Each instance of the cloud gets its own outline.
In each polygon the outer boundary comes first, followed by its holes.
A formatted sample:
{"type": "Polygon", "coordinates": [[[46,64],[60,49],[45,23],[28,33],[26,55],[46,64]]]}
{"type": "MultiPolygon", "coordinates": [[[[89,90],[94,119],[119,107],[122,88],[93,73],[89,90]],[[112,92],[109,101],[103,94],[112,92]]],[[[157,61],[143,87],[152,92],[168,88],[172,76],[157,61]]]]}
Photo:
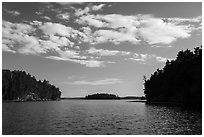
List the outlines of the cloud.
{"type": "Polygon", "coordinates": [[[102,21],[95,18],[95,15],[85,15],[87,16],[82,16],[78,19],[76,19],[76,22],[80,24],[93,26],[99,28],[103,27],[105,23],[105,22],[102,21]]]}
{"type": "MultiPolygon", "coordinates": [[[[68,61],[78,63],[82,65],[85,65],[87,67],[102,67],[106,66],[103,64],[106,62],[92,59],[89,59],[89,58],[85,56],[81,56],[79,52],[72,50],[68,50],[66,51],[58,51],[59,55],[60,56],[49,56],[45,58],[47,58],[55,60],[68,61]]],[[[108,61],[107,63],[109,63],[108,61]]]]}
{"type": "Polygon", "coordinates": [[[35,14],[40,15],[44,14],[43,13],[39,11],[36,11],[35,14]]]}
{"type": "Polygon", "coordinates": [[[77,85],[88,85],[92,86],[107,85],[114,84],[118,84],[124,82],[120,79],[114,78],[108,78],[106,79],[99,80],[93,81],[87,81],[83,80],[71,82],[63,82],[64,84],[77,85]]]}
{"type": "Polygon", "coordinates": [[[97,43],[101,43],[108,42],[108,41],[113,43],[116,44],[121,44],[119,43],[124,42],[126,41],[130,42],[134,44],[136,44],[141,40],[139,40],[133,35],[129,33],[119,31],[109,30],[98,30],[97,32],[96,30],[94,34],[95,36],[94,42],[97,43]]]}
{"type": "Polygon", "coordinates": [[[45,19],[50,21],[52,19],[50,17],[46,16],[42,16],[41,18],[45,19]]]}
{"type": "Polygon", "coordinates": [[[168,60],[172,60],[164,57],[157,56],[153,54],[151,55],[145,54],[141,54],[135,53],[132,58],[126,59],[127,60],[132,60],[140,63],[143,64],[151,63],[156,61],[157,62],[163,62],[163,63],[167,61],[168,60]]]}
{"type": "Polygon", "coordinates": [[[56,56],[49,56],[45,58],[56,60],[67,61],[78,63],[82,65],[85,65],[87,67],[104,67],[104,61],[92,60],[93,59],[87,60],[81,60],[69,58],[65,58],[56,56]]]}
{"type": "MultiPolygon", "coordinates": [[[[179,39],[182,39],[190,37],[193,31],[202,30],[202,20],[201,16],[193,18],[160,18],[149,15],[144,15],[140,14],[134,15],[108,14],[105,15],[101,14],[92,14],[92,12],[102,10],[105,6],[105,4],[96,5],[90,4],[83,9],[74,9],[77,16],[75,17],[74,28],[65,24],[58,23],[37,21],[35,20],[31,22],[23,23],[14,23],[2,20],[2,47],[3,51],[16,53],[39,55],[51,59],[69,61],[81,64],[90,67],[99,67],[104,66],[105,63],[113,63],[115,62],[101,61],[97,60],[97,56],[129,55],[131,53],[125,51],[111,50],[91,48],[87,50],[81,48],[83,43],[93,44],[97,44],[110,42],[116,44],[120,44],[123,42],[128,42],[135,45],[139,44],[141,41],[150,44],[151,47],[169,46],[173,42],[179,39]]],[[[55,4],[47,4],[47,9],[54,10],[57,14],[57,18],[68,21],[73,14],[69,12],[65,12],[65,8],[61,9],[56,9],[55,4]]],[[[140,54],[139,57],[133,57],[132,60],[143,62],[154,59],[158,62],[165,62],[166,58],[155,56],[157,55],[150,55],[140,54]]],[[[8,13],[18,14],[17,12],[5,10],[8,13]]],[[[41,16],[49,21],[51,19],[46,16],[41,16]]],[[[35,13],[41,15],[43,11],[35,13]]]]}
{"type": "Polygon", "coordinates": [[[92,10],[97,11],[102,9],[105,5],[106,4],[101,4],[97,5],[93,5],[92,7],[92,10]]]}
{"type": "Polygon", "coordinates": [[[75,9],[75,15],[77,16],[88,15],[90,11],[95,11],[102,10],[102,8],[106,5],[104,4],[101,4],[97,5],[93,5],[86,7],[83,9],[75,9]]]}
{"type": "Polygon", "coordinates": [[[5,11],[9,14],[13,16],[19,16],[20,14],[20,12],[11,10],[4,9],[4,11],[5,11]]]}
{"type": "Polygon", "coordinates": [[[44,53],[46,52],[43,47],[39,45],[39,43],[38,38],[28,35],[31,33],[36,30],[35,29],[35,28],[30,25],[22,23],[16,23],[16,24],[8,22],[9,21],[3,21],[2,24],[2,43],[4,46],[3,51],[11,51],[20,53],[25,54],[35,54],[44,53]]]}
{"type": "Polygon", "coordinates": [[[59,13],[61,14],[57,14],[56,17],[59,19],[65,20],[69,20],[70,16],[69,13],[59,13]]]}
{"type": "Polygon", "coordinates": [[[75,15],[78,16],[84,15],[85,14],[89,14],[87,13],[91,10],[90,9],[89,7],[85,7],[82,11],[82,9],[78,9],[75,11],[75,15]]]}
{"type": "Polygon", "coordinates": [[[84,2],[57,2],[57,4],[59,4],[63,6],[67,6],[77,4],[82,4],[84,2]]]}
{"type": "Polygon", "coordinates": [[[33,26],[39,26],[43,24],[41,23],[43,22],[39,21],[34,20],[34,21],[28,23],[33,26]]]}
{"type": "Polygon", "coordinates": [[[125,55],[129,55],[130,53],[130,52],[115,50],[111,50],[97,49],[93,47],[88,50],[86,51],[90,54],[92,54],[100,56],[113,56],[118,54],[125,55]]]}
{"type": "Polygon", "coordinates": [[[162,20],[158,18],[149,18],[142,21],[141,22],[141,28],[139,28],[138,32],[141,37],[147,42],[150,44],[159,44],[157,43],[165,44],[169,44],[175,41],[179,38],[186,38],[190,37],[190,28],[189,30],[188,26],[182,25],[177,25],[170,23],[166,23],[162,20]]]}
{"type": "Polygon", "coordinates": [[[177,18],[171,19],[158,18],[151,15],[141,15],[141,14],[129,16],[117,14],[111,14],[103,15],[99,14],[95,15],[91,14],[87,14],[79,17],[76,21],[77,24],[92,26],[96,28],[94,32],[92,32],[92,40],[96,42],[91,42],[92,44],[96,44],[104,42],[112,42],[116,44],[126,41],[130,42],[134,44],[138,44],[140,41],[144,41],[150,44],[169,44],[175,41],[180,38],[187,38],[191,36],[191,32],[197,29],[194,25],[185,24],[181,22],[195,22],[200,24],[201,20],[200,16],[195,18],[177,18]],[[171,20],[171,21],[167,21],[167,20],[171,20]]]}
{"type": "MultiPolygon", "coordinates": [[[[42,22],[36,21],[31,22],[29,26],[29,24],[19,23],[12,23],[7,21],[3,21],[2,26],[2,46],[3,51],[16,53],[15,52],[28,55],[28,54],[45,56],[45,58],[47,58],[55,60],[60,60],[73,62],[81,64],[86,66],[87,67],[103,67],[105,62],[92,59],[89,58],[80,54],[80,51],[70,50],[69,47],[71,47],[75,44],[68,39],[68,38],[72,36],[72,28],[64,26],[64,25],[54,23],[46,23],[42,24],[42,22]],[[34,35],[37,30],[42,30],[42,36],[38,37],[34,35]],[[57,55],[50,55],[51,53],[55,53],[57,55]]],[[[106,62],[109,63],[111,62],[106,62]]]]}
{"type": "Polygon", "coordinates": [[[12,41],[7,39],[3,39],[2,42],[2,50],[8,52],[16,53],[16,51],[11,49],[12,47],[13,42],[12,41]]]}
{"type": "Polygon", "coordinates": [[[198,17],[190,18],[180,18],[176,17],[172,18],[163,18],[164,21],[171,22],[178,24],[186,22],[192,22],[190,23],[196,22],[194,23],[202,22],[202,16],[196,16],[198,17]]]}
{"type": "Polygon", "coordinates": [[[49,35],[56,35],[68,37],[72,36],[72,30],[74,30],[70,27],[68,27],[58,23],[47,22],[45,23],[41,26],[38,28],[42,30],[44,34],[49,35]]]}

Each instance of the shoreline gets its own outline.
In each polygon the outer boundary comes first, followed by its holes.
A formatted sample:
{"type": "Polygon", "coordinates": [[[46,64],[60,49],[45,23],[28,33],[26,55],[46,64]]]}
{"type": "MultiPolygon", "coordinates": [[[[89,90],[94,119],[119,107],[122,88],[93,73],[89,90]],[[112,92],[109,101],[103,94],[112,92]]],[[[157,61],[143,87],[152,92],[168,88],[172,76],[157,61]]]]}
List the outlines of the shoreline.
{"type": "Polygon", "coordinates": [[[30,101],[18,100],[2,100],[2,102],[40,102],[53,101],[61,101],[59,100],[34,100],[30,101]]]}

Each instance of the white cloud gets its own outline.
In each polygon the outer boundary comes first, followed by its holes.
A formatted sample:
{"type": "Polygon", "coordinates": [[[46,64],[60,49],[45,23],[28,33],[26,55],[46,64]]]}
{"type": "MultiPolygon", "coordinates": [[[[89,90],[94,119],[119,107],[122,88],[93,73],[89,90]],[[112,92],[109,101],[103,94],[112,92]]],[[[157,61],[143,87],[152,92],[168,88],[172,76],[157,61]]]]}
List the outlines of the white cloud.
{"type": "Polygon", "coordinates": [[[138,32],[139,34],[144,40],[150,44],[156,44],[160,43],[165,44],[169,44],[176,40],[178,39],[176,38],[186,38],[190,37],[190,31],[188,27],[189,26],[181,25],[177,25],[170,23],[166,23],[162,20],[157,18],[147,18],[149,19],[142,20],[141,23],[142,28],[139,28],[138,32]]]}
{"type": "Polygon", "coordinates": [[[95,15],[85,15],[87,16],[82,16],[78,19],[76,19],[76,22],[80,24],[84,24],[85,26],[85,24],[99,28],[103,27],[105,23],[105,22],[102,21],[95,18],[95,15]]]}
{"type": "Polygon", "coordinates": [[[133,60],[138,62],[142,64],[152,63],[156,61],[157,62],[163,62],[163,63],[167,61],[168,60],[172,60],[164,57],[157,56],[153,54],[150,55],[146,54],[141,54],[135,53],[132,58],[126,59],[127,60],[133,60]]]}
{"type": "Polygon", "coordinates": [[[59,4],[63,6],[68,6],[76,4],[82,4],[84,2],[56,2],[59,4]]]}
{"type": "Polygon", "coordinates": [[[90,54],[92,54],[100,56],[113,56],[118,54],[125,55],[129,55],[130,53],[130,52],[115,50],[111,50],[97,49],[93,47],[88,50],[86,51],[90,54]]]}
{"type": "Polygon", "coordinates": [[[75,15],[77,16],[88,15],[90,11],[95,11],[102,10],[102,8],[106,5],[104,4],[100,4],[98,5],[92,5],[88,7],[86,7],[83,9],[75,9],[75,15]]]}
{"type": "Polygon", "coordinates": [[[100,80],[92,81],[87,81],[83,80],[71,82],[63,82],[64,84],[79,85],[89,85],[94,86],[103,85],[118,84],[124,82],[120,79],[114,78],[109,78],[100,80]]]}
{"type": "Polygon", "coordinates": [[[136,44],[141,40],[139,40],[133,35],[129,33],[117,31],[111,30],[97,30],[99,31],[95,31],[94,35],[95,37],[94,42],[97,43],[101,43],[108,42],[108,41],[113,43],[116,44],[121,44],[119,43],[124,42],[126,41],[130,42],[134,44],[136,44]]]}
{"type": "Polygon", "coordinates": [[[5,11],[9,14],[13,16],[19,16],[20,14],[20,12],[11,10],[4,9],[4,11],[5,11]]]}
{"type": "Polygon", "coordinates": [[[180,18],[176,17],[172,18],[163,18],[164,21],[172,22],[175,23],[180,24],[178,23],[191,22],[196,22],[194,23],[202,22],[202,16],[196,16],[198,17],[190,18],[180,18]]]}
{"type": "Polygon", "coordinates": [[[46,52],[43,47],[39,45],[39,43],[38,38],[28,35],[31,33],[36,30],[30,25],[22,23],[17,23],[15,24],[10,22],[4,21],[3,20],[2,27],[2,43],[4,46],[3,51],[16,51],[23,54],[37,54],[44,53],[46,52]]]}
{"type": "MultiPolygon", "coordinates": [[[[81,64],[86,66],[87,67],[102,67],[106,66],[103,64],[106,62],[92,59],[88,59],[88,57],[80,55],[80,52],[79,52],[72,50],[67,50],[65,51],[58,51],[59,55],[60,56],[49,56],[45,58],[47,58],[55,60],[68,61],[69,61],[81,64]]],[[[107,63],[109,63],[108,61],[107,63]]]]}
{"type": "Polygon", "coordinates": [[[29,24],[34,26],[38,26],[42,25],[42,22],[40,21],[35,21],[37,20],[30,22],[29,24]]]}
{"type": "Polygon", "coordinates": [[[42,30],[44,34],[49,35],[58,35],[68,37],[69,37],[73,34],[71,34],[73,29],[70,27],[68,27],[58,23],[46,22],[48,23],[45,23],[41,26],[38,28],[42,30]]]}
{"type": "Polygon", "coordinates": [[[43,13],[38,11],[39,12],[35,12],[35,14],[40,15],[44,14],[43,13]]]}
{"type": "MultiPolygon", "coordinates": [[[[58,60],[70,61],[84,65],[88,67],[99,67],[104,66],[104,63],[111,63],[113,62],[97,61],[95,56],[89,56],[89,54],[93,55],[102,56],[129,55],[129,52],[115,50],[111,50],[91,48],[85,51],[79,50],[81,48],[76,44],[81,44],[84,42],[91,44],[96,44],[110,42],[115,44],[119,44],[123,42],[129,42],[136,45],[142,41],[144,41],[150,44],[154,47],[160,47],[166,44],[168,47],[173,42],[180,38],[186,38],[190,37],[192,32],[198,30],[202,30],[202,20],[201,16],[193,18],[159,18],[149,15],[131,15],[131,16],[116,14],[109,14],[105,15],[99,14],[90,14],[94,11],[101,10],[106,5],[101,4],[99,5],[90,5],[82,10],[83,9],[75,9],[75,12],[78,16],[75,22],[81,25],[79,31],[69,26],[58,23],[35,21],[29,22],[28,24],[24,23],[13,23],[3,20],[2,25],[2,47],[3,51],[16,53],[15,52],[23,54],[31,54],[47,56],[49,54],[48,58],[58,60]],[[56,53],[53,55],[50,53],[56,53]]],[[[131,59],[136,61],[143,62],[154,59],[159,62],[165,62],[166,58],[155,56],[157,55],[149,55],[141,54],[131,59]]],[[[70,15],[69,13],[64,13],[60,12],[57,17],[63,19],[68,20],[70,15]]],[[[49,16],[47,19],[50,20],[49,16]]]]}
{"type": "Polygon", "coordinates": [[[191,36],[191,32],[197,29],[194,25],[184,24],[180,24],[183,22],[197,22],[195,23],[201,22],[201,20],[200,16],[195,18],[174,18],[170,19],[167,18],[166,20],[177,20],[175,21],[165,21],[165,19],[163,18],[157,18],[150,15],[143,15],[139,14],[134,16],[126,16],[118,14],[111,14],[103,15],[97,14],[99,15],[87,14],[89,15],[84,15],[80,17],[76,20],[76,22],[83,25],[87,25],[92,26],[98,28],[93,32],[92,33],[92,41],[96,41],[90,43],[95,44],[108,41],[113,43],[118,44],[121,42],[127,41],[136,44],[141,41],[145,41],[149,43],[150,44],[169,44],[175,41],[180,38],[187,38],[191,36]]]}
{"type": "Polygon", "coordinates": [[[45,58],[56,60],[67,61],[78,63],[86,66],[87,67],[104,67],[104,61],[92,60],[93,59],[89,60],[82,60],[78,59],[66,58],[55,56],[49,56],[45,58]]]}
{"type": "Polygon", "coordinates": [[[13,23],[5,21],[3,21],[2,30],[2,46],[3,51],[16,53],[14,52],[17,52],[23,54],[31,54],[38,55],[50,53],[48,52],[54,52],[58,54],[59,55],[53,55],[47,56],[45,55],[45,59],[46,58],[57,60],[69,61],[77,63],[84,65],[88,67],[103,67],[105,62],[91,59],[89,59],[85,56],[80,55],[80,51],[78,51],[70,50],[69,47],[71,47],[75,44],[66,37],[70,37],[72,32],[72,28],[71,28],[58,24],[47,23],[43,24],[41,22],[35,21],[30,23],[31,25],[20,23],[13,23]],[[43,34],[42,37],[43,39],[30,35],[30,34],[34,33],[38,29],[37,28],[42,30],[43,34]]]}
{"type": "Polygon", "coordinates": [[[65,59],[81,59],[84,60],[88,58],[85,56],[81,56],[80,53],[74,50],[67,50],[65,51],[61,51],[57,52],[61,55],[59,56],[65,59]]]}
{"type": "Polygon", "coordinates": [[[62,37],[54,35],[49,35],[48,37],[50,38],[48,39],[54,43],[56,43],[60,45],[61,46],[66,46],[73,47],[74,43],[72,42],[67,38],[62,36],[62,37]]]}
{"type": "Polygon", "coordinates": [[[75,11],[75,15],[78,16],[84,15],[85,14],[89,14],[87,13],[91,10],[90,9],[89,7],[85,7],[82,11],[82,9],[78,9],[75,11]]]}
{"type": "Polygon", "coordinates": [[[106,4],[101,4],[97,5],[93,5],[92,7],[92,10],[97,11],[102,9],[105,5],[106,4]]]}
{"type": "Polygon", "coordinates": [[[42,16],[41,18],[48,20],[51,20],[51,18],[47,16],[42,16]]]}
{"type": "Polygon", "coordinates": [[[16,53],[16,51],[11,49],[13,46],[12,47],[13,43],[12,41],[7,39],[3,39],[2,42],[2,50],[8,52],[16,53]]]}
{"type": "Polygon", "coordinates": [[[69,20],[70,16],[69,13],[59,13],[61,14],[57,14],[56,17],[59,19],[65,20],[69,20]]]}

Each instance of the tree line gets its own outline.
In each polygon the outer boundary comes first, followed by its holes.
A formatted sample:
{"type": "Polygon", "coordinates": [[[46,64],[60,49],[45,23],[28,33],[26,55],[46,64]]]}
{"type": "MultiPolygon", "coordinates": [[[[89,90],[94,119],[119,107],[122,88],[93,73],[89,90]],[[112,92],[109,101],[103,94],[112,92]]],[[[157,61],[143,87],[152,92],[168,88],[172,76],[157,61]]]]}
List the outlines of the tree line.
{"type": "Polygon", "coordinates": [[[23,100],[21,101],[30,100],[56,100],[60,98],[61,94],[60,90],[53,85],[49,84],[49,81],[43,80],[45,81],[37,80],[36,80],[35,76],[31,76],[28,72],[28,75],[25,71],[13,70],[15,71],[6,70],[2,70],[2,99],[5,100],[23,100]]]}
{"type": "Polygon", "coordinates": [[[113,94],[102,93],[98,93],[96,94],[88,95],[84,98],[87,99],[120,99],[120,97],[113,94]]]}
{"type": "Polygon", "coordinates": [[[159,68],[158,70],[153,73],[149,79],[147,79],[144,75],[144,92],[146,96],[147,101],[152,102],[175,102],[185,104],[202,105],[202,47],[197,47],[192,51],[188,50],[188,49],[184,51],[179,51],[175,60],[167,61],[164,68],[160,70],[159,68]]]}

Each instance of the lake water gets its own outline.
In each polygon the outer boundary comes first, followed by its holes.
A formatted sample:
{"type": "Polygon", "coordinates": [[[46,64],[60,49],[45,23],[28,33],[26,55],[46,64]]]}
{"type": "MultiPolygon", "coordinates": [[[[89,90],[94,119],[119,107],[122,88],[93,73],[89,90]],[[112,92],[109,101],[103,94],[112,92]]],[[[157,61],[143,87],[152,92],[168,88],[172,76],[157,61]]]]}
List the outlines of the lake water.
{"type": "Polygon", "coordinates": [[[171,107],[155,105],[148,105],[144,103],[138,102],[129,102],[126,100],[64,100],[60,101],[34,102],[2,102],[2,134],[22,134],[33,135],[42,134],[40,135],[49,134],[53,135],[58,134],[68,135],[73,134],[84,135],[89,134],[98,135],[102,134],[105,135],[109,134],[124,135],[132,134],[137,135],[146,134],[144,135],[157,134],[202,134],[202,113],[198,111],[193,110],[189,110],[178,107],[171,107]]]}

